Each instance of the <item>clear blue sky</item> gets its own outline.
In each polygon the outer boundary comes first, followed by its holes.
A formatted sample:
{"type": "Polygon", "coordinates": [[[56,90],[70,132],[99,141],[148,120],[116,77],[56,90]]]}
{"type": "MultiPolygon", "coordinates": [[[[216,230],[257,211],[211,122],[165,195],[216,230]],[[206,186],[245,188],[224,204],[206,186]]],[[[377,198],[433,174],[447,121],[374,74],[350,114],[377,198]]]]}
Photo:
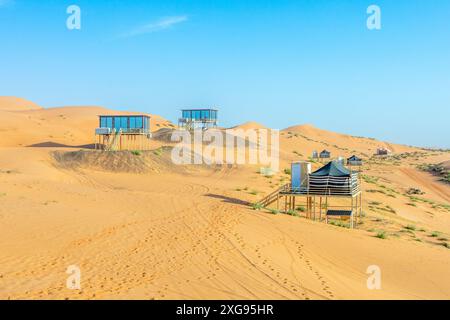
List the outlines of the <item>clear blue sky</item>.
{"type": "Polygon", "coordinates": [[[324,129],[415,145],[450,147],[450,0],[391,0],[387,1],[329,0],[266,0],[130,1],[66,1],[0,0],[0,95],[14,95],[32,100],[44,106],[79,105],[100,105],[115,109],[143,111],[162,115],[175,122],[182,107],[220,106],[222,126],[253,120],[275,128],[283,128],[294,124],[311,123],[324,129]],[[382,30],[372,32],[366,28],[366,8],[372,4],[380,5],[382,12],[382,30]],[[72,4],[78,5],[82,9],[81,31],[69,31],[66,27],[66,8],[72,4]]]}

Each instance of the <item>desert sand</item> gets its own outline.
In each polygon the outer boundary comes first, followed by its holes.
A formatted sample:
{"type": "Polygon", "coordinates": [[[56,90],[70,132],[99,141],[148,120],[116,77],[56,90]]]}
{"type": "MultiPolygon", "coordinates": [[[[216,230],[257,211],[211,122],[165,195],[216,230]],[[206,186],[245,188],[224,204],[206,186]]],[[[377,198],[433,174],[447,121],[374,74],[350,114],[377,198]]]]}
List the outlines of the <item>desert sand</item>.
{"type": "MultiPolygon", "coordinates": [[[[93,131],[97,124],[97,114],[119,113],[102,107],[74,107],[44,108],[20,98],[2,97],[0,105],[0,299],[450,299],[450,186],[432,174],[420,170],[417,165],[444,163],[450,160],[450,152],[421,149],[325,131],[311,125],[295,126],[281,131],[281,169],[289,168],[290,161],[308,159],[313,151],[327,149],[335,156],[359,155],[366,161],[363,167],[364,217],[355,230],[282,214],[272,214],[267,210],[253,210],[251,205],[290,179],[283,171],[272,177],[261,176],[257,166],[176,166],[171,163],[169,144],[162,139],[153,141],[155,150],[136,155],[129,152],[97,153],[86,148],[94,143],[93,131]],[[382,290],[368,290],[366,269],[372,265],[380,266],[382,274],[382,290]],[[66,288],[67,269],[72,264],[81,269],[81,291],[66,288]],[[383,159],[370,157],[379,146],[393,150],[393,155],[383,159]],[[420,189],[423,195],[408,195],[410,188],[420,189]],[[386,240],[375,237],[381,233],[386,234],[386,240]]],[[[174,127],[169,121],[153,115],[152,131],[174,127]]],[[[264,127],[249,121],[242,128],[264,127]]]]}

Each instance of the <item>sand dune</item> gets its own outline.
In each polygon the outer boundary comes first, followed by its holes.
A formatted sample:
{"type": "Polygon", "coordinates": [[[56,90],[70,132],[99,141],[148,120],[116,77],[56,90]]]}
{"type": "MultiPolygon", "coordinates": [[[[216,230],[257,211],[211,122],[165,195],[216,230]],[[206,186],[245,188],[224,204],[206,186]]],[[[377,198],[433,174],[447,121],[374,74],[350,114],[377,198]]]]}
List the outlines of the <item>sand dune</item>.
{"type": "Polygon", "coordinates": [[[377,148],[386,148],[397,153],[412,151],[416,150],[416,149],[406,146],[379,141],[373,138],[359,137],[328,131],[314,127],[315,126],[309,124],[305,125],[295,126],[281,130],[288,139],[297,138],[303,138],[303,139],[309,150],[314,149],[319,152],[324,149],[336,153],[345,153],[349,155],[353,153],[358,153],[363,157],[369,157],[376,153],[377,148]]]}
{"type": "Polygon", "coordinates": [[[14,97],[0,96],[0,110],[5,111],[17,111],[38,110],[43,108],[34,103],[25,99],[21,98],[14,97]]]}
{"type": "Polygon", "coordinates": [[[259,123],[251,121],[249,121],[237,126],[232,127],[231,129],[240,129],[245,130],[254,129],[252,130],[261,129],[267,129],[267,127],[259,123]]]}
{"type": "MultiPolygon", "coordinates": [[[[32,146],[33,145],[41,146],[64,145],[71,147],[87,146],[94,143],[94,131],[98,124],[98,115],[123,114],[138,114],[135,112],[126,112],[110,110],[102,107],[94,106],[72,106],[50,108],[30,107],[28,109],[23,106],[29,106],[24,99],[7,97],[0,99],[0,147],[32,146]],[[11,109],[17,111],[20,107],[22,112],[12,112],[11,109]]],[[[160,116],[154,115],[149,115],[152,117],[151,124],[151,130],[154,131],[163,128],[173,126],[170,122],[160,116]]]]}
{"type": "MultiPolygon", "coordinates": [[[[431,174],[418,170],[417,164],[450,162],[450,153],[442,151],[428,151],[325,131],[309,125],[292,127],[281,131],[281,172],[272,177],[260,175],[258,166],[175,166],[170,160],[170,147],[160,148],[166,144],[164,138],[154,142],[156,150],[137,154],[129,152],[99,153],[72,147],[93,142],[92,132],[97,124],[96,115],[118,112],[99,107],[64,107],[16,111],[0,111],[0,223],[0,299],[332,299],[450,299],[450,258],[448,246],[450,235],[450,187],[431,174]],[[365,218],[352,230],[283,214],[272,215],[269,210],[253,211],[250,205],[289,180],[289,176],[283,172],[293,160],[307,160],[312,150],[330,149],[333,156],[357,154],[365,159],[363,184],[365,218]],[[67,268],[70,264],[78,266],[82,273],[82,290],[71,290],[66,288],[67,268]],[[367,289],[367,267],[378,265],[382,272],[382,290],[367,289]],[[373,158],[372,153],[378,146],[388,146],[396,152],[391,158],[373,158]],[[412,187],[422,190],[420,195],[407,194],[412,187]],[[376,238],[378,232],[385,232],[387,239],[376,238]],[[24,147],[35,144],[40,147],[24,147]]],[[[155,130],[170,128],[170,122],[155,116],[155,130]]],[[[261,127],[250,122],[242,127],[261,127]]]]}

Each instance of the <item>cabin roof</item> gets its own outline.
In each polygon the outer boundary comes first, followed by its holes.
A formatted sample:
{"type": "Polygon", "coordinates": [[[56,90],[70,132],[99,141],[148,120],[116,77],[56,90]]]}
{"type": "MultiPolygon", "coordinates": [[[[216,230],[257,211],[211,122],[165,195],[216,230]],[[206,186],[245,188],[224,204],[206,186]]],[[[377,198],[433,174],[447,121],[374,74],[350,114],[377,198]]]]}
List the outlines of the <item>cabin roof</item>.
{"type": "Polygon", "coordinates": [[[312,173],[311,176],[324,177],[322,176],[341,177],[350,177],[352,173],[339,162],[335,161],[332,161],[318,170],[312,173]]]}
{"type": "Polygon", "coordinates": [[[195,108],[191,109],[183,109],[180,111],[218,111],[217,109],[211,108],[195,108]]]}
{"type": "Polygon", "coordinates": [[[138,114],[122,115],[124,114],[120,115],[98,115],[98,117],[141,117],[152,118],[148,115],[140,114],[138,114]]]}
{"type": "Polygon", "coordinates": [[[352,156],[346,160],[350,161],[361,161],[363,160],[355,155],[354,155],[352,156]]]}

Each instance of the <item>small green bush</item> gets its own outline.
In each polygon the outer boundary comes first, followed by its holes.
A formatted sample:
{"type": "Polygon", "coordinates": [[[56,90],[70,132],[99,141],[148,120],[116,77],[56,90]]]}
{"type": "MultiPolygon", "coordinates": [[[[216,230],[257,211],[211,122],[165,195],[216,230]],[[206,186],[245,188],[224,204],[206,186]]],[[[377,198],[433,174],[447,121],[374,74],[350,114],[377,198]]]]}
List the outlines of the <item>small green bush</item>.
{"type": "Polygon", "coordinates": [[[280,211],[275,209],[269,209],[269,212],[272,214],[276,215],[280,213],[280,211]]]}
{"type": "Polygon", "coordinates": [[[387,234],[383,231],[379,232],[378,232],[375,237],[381,239],[387,239],[387,234]]]}
{"type": "Polygon", "coordinates": [[[163,149],[161,148],[158,149],[153,151],[154,154],[158,156],[161,156],[163,153],[163,149]]]}
{"type": "Polygon", "coordinates": [[[287,214],[291,216],[295,216],[298,217],[298,216],[297,212],[293,210],[289,210],[288,212],[287,210],[287,214]]]}
{"type": "Polygon", "coordinates": [[[436,231],[433,231],[430,235],[431,237],[436,238],[440,236],[440,233],[436,231]]]}
{"type": "Polygon", "coordinates": [[[258,203],[256,203],[252,205],[253,210],[261,210],[263,208],[262,204],[258,203]]]}

